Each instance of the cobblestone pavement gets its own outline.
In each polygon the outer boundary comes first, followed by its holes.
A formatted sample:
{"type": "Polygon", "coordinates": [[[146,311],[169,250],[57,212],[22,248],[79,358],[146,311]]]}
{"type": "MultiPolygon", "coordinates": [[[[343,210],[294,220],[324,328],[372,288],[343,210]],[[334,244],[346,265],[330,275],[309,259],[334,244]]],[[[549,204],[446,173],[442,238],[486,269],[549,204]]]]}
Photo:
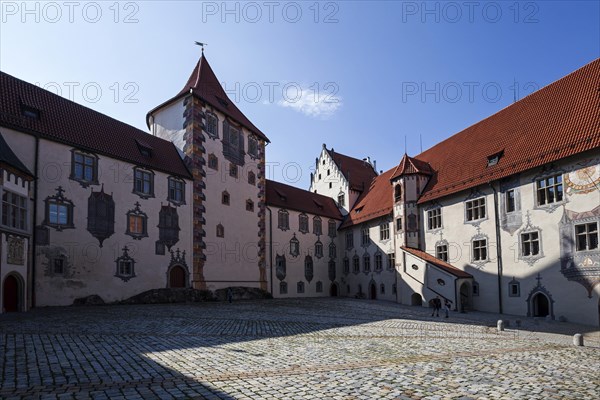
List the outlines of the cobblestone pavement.
{"type": "Polygon", "coordinates": [[[281,300],[172,305],[114,306],[36,309],[28,313],[0,315],[0,398],[55,398],[136,399],[159,398],[258,399],[557,399],[597,399],[600,392],[600,342],[598,332],[587,332],[586,347],[573,347],[570,335],[584,328],[573,325],[523,319],[520,331],[510,329],[500,334],[495,331],[495,315],[482,313],[452,314],[450,319],[430,318],[427,309],[406,307],[391,303],[344,299],[313,299],[309,300],[281,300]]]}

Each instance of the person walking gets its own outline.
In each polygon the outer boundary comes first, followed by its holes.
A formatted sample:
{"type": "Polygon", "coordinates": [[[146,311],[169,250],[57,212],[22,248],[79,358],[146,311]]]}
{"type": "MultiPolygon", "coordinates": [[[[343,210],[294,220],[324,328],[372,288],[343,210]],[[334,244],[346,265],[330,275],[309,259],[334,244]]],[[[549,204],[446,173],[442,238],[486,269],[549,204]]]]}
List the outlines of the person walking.
{"type": "Polygon", "coordinates": [[[438,295],[436,298],[432,300],[433,310],[433,311],[431,316],[433,317],[435,313],[438,318],[439,316],[439,311],[441,308],[441,304],[442,306],[441,300],[438,295]]]}
{"type": "Polygon", "coordinates": [[[444,304],[445,318],[449,318],[449,314],[451,306],[451,302],[449,300],[445,299],[444,304]]]}

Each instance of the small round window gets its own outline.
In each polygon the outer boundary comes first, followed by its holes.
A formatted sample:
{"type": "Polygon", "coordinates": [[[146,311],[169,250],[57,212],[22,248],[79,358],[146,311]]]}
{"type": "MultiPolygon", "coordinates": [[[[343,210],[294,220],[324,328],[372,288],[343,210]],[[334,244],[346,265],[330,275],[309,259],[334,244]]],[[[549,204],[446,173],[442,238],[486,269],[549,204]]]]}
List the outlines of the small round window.
{"type": "Polygon", "coordinates": [[[445,286],[445,282],[444,280],[440,278],[441,279],[437,279],[437,281],[438,285],[443,286],[445,286]]]}
{"type": "Polygon", "coordinates": [[[418,270],[418,266],[415,264],[413,264],[412,267],[413,270],[418,270]]]}

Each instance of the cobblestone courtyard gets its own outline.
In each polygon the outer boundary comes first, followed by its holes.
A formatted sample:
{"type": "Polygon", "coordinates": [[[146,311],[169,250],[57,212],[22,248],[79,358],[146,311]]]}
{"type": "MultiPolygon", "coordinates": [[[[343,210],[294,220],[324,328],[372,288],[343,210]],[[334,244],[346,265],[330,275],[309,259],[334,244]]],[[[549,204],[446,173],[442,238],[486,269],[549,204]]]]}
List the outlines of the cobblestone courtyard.
{"type": "Polygon", "coordinates": [[[578,328],[571,325],[524,320],[521,331],[508,330],[499,335],[494,329],[496,316],[482,313],[454,314],[448,319],[430,317],[427,309],[400,306],[396,304],[345,299],[316,299],[312,300],[282,300],[174,305],[114,306],[38,309],[28,313],[0,315],[0,398],[107,398],[312,399],[415,399],[478,398],[545,399],[554,398],[597,399],[600,392],[600,353],[598,332],[587,333],[585,347],[572,347],[570,334],[578,328]],[[525,329],[555,331],[555,333],[532,333],[525,329]]]}

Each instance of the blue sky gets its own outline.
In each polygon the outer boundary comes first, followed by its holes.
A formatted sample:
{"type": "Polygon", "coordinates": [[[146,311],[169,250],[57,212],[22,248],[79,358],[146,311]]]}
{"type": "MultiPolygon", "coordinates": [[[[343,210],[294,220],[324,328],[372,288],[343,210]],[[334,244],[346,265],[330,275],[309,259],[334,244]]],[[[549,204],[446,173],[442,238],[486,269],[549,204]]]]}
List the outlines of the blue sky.
{"type": "Polygon", "coordinates": [[[323,143],[347,155],[377,159],[377,169],[389,169],[399,161],[405,150],[413,156],[430,146],[511,104],[515,95],[520,98],[556,80],[600,56],[600,1],[458,1],[440,2],[404,1],[210,2],[192,1],[72,2],[37,2],[1,1],[0,69],[144,130],[146,112],[175,94],[182,88],[201,53],[194,40],[208,43],[205,53],[217,75],[241,110],[272,140],[266,151],[272,178],[307,188],[311,169],[323,143]]]}

